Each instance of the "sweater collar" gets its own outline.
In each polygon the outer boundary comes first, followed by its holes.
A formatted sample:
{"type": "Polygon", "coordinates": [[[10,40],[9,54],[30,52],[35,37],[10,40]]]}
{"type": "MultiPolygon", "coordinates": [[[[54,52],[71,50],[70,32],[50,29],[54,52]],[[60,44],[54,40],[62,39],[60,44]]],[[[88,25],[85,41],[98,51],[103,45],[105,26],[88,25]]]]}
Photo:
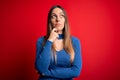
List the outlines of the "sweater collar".
{"type": "Polygon", "coordinates": [[[58,39],[63,39],[64,37],[64,35],[62,34],[58,34],[59,38],[58,36],[58,39]]]}

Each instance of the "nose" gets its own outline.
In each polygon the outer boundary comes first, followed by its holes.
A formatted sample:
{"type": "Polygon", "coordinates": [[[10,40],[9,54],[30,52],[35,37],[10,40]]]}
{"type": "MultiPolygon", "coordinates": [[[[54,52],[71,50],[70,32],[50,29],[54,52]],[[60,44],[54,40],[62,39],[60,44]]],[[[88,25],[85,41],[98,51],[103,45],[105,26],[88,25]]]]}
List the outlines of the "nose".
{"type": "Polygon", "coordinates": [[[59,22],[60,21],[60,17],[58,16],[57,15],[56,22],[59,22]]]}

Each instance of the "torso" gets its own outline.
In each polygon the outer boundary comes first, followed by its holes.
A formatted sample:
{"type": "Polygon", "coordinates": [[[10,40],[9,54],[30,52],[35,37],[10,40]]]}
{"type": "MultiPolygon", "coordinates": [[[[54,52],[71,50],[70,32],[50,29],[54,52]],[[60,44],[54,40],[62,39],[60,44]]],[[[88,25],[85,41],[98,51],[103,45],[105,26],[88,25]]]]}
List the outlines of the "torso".
{"type": "Polygon", "coordinates": [[[63,49],[64,47],[63,43],[63,39],[57,39],[53,42],[53,46],[54,46],[56,51],[59,51],[63,49]]]}
{"type": "MultiPolygon", "coordinates": [[[[56,69],[60,67],[67,68],[69,68],[71,65],[70,60],[70,56],[64,49],[63,43],[63,39],[58,39],[60,40],[56,40],[53,42],[53,46],[54,44],[56,48],[54,49],[56,49],[57,57],[57,61],[56,65],[55,62],[51,59],[50,65],[49,68],[51,69],[55,69],[56,67],[56,69]]],[[[60,80],[62,79],[60,78],[48,77],[44,76],[46,77],[40,77],[39,80],[60,80]]],[[[72,44],[75,45],[77,45],[77,43],[74,43],[78,40],[77,39],[73,37],[72,40],[72,44]]],[[[63,79],[61,80],[72,80],[72,78],[65,78],[63,79]]],[[[44,38],[42,38],[41,43],[43,42],[44,38]]],[[[74,46],[74,47],[75,47],[76,46],[74,46]]]]}

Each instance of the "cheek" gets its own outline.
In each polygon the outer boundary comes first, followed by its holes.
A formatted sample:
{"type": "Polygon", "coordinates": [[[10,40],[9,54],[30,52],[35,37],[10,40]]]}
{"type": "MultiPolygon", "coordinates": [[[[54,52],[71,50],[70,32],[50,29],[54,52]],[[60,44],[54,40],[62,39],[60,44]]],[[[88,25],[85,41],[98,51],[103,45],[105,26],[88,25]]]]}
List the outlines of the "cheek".
{"type": "Polygon", "coordinates": [[[55,25],[56,22],[53,20],[51,20],[52,25],[55,25]]]}
{"type": "Polygon", "coordinates": [[[61,18],[61,22],[64,23],[65,21],[64,17],[62,20],[61,18]]]}
{"type": "Polygon", "coordinates": [[[65,20],[63,20],[62,22],[63,26],[65,24],[65,20]]]}

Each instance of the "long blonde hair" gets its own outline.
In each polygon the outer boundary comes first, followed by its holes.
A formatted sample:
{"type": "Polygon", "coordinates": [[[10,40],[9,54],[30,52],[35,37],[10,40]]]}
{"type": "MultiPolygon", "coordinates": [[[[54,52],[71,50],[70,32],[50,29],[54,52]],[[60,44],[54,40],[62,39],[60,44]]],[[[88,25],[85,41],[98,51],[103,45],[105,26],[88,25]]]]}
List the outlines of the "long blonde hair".
{"type": "MultiPolygon", "coordinates": [[[[74,59],[74,54],[75,56],[74,50],[72,44],[72,40],[71,39],[69,25],[67,15],[65,11],[61,6],[57,5],[55,6],[53,6],[50,10],[48,14],[47,28],[47,33],[45,37],[43,45],[44,45],[47,40],[49,36],[51,31],[52,31],[51,17],[51,14],[53,10],[53,9],[58,8],[60,8],[63,12],[65,16],[65,22],[63,32],[64,38],[63,39],[63,43],[65,51],[67,51],[70,56],[70,62],[72,63],[74,59]]],[[[56,57],[56,55],[54,46],[52,44],[52,49],[54,52],[54,60],[56,57]]]]}

